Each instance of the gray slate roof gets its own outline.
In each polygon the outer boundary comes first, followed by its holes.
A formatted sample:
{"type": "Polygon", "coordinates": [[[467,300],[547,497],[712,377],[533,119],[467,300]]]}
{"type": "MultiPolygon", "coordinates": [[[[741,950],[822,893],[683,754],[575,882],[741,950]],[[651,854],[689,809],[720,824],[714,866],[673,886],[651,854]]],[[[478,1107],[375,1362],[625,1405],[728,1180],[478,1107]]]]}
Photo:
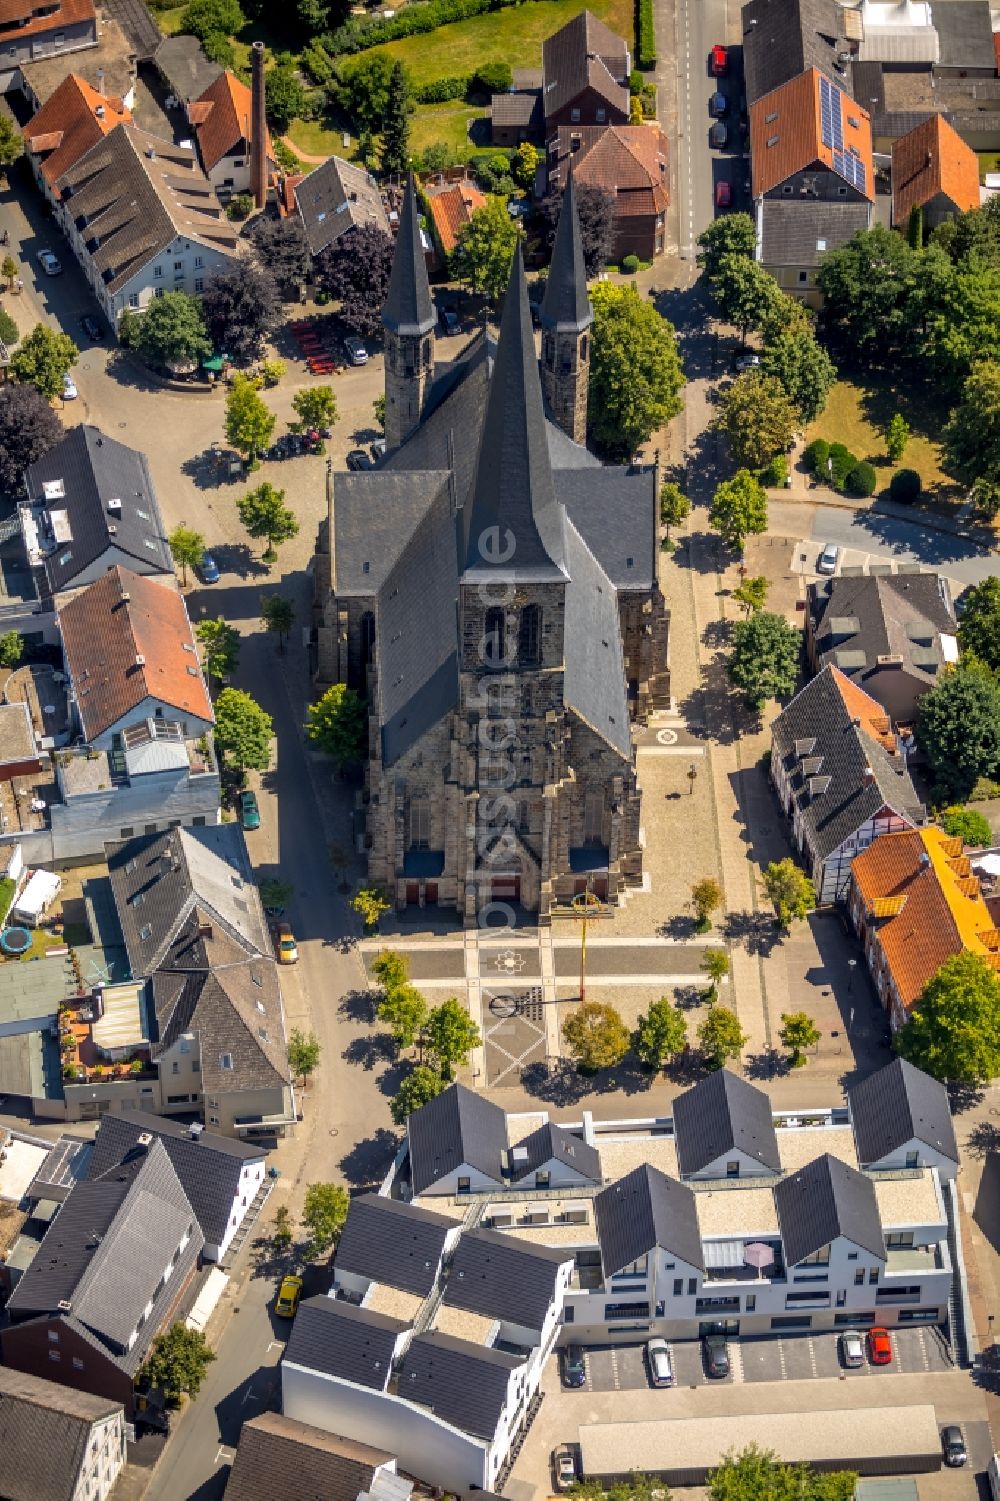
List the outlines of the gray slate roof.
{"type": "Polygon", "coordinates": [[[337,1270],[351,1272],[422,1297],[434,1288],[447,1236],[456,1229],[455,1221],[417,1205],[370,1193],[352,1200],[336,1253],[337,1270]]]}
{"type": "Polygon", "coordinates": [[[634,468],[598,466],[555,470],[556,492],[568,515],[613,586],[619,593],[648,592],[654,586],[656,563],[656,476],[654,467],[634,468]]]}
{"type": "Polygon", "coordinates": [[[836,59],[839,52],[849,50],[844,35],[839,6],[835,0],[751,0],[742,7],[742,36],[746,95],[749,105],[811,67],[815,67],[843,87],[846,81],[836,59]]]}
{"type": "Polygon", "coordinates": [[[50,514],[64,513],[65,522],[59,522],[59,536],[67,525],[72,539],[51,551],[44,562],[47,591],[52,594],[74,587],[74,581],[105,554],[122,553],[132,569],[140,574],[173,573],[173,566],[146,455],[101,433],[95,426],[83,424],[70,430],[55,447],[26,470],[26,490],[31,500],[42,503],[50,514]],[[65,496],[45,500],[45,486],[61,483],[65,496]],[[121,511],[109,512],[108,501],[121,499],[121,511]]]}
{"type": "Polygon", "coordinates": [[[814,634],[818,666],[834,665],[877,698],[877,683],[869,687],[867,680],[879,668],[878,657],[890,654],[904,658],[899,670],[908,672],[923,688],[931,688],[944,658],[940,643],[940,634],[956,635],[957,625],[947,580],[935,574],[832,578],[810,586],[809,610],[816,623],[814,634]],[[851,655],[841,661],[842,652],[851,655]]]}
{"type": "Polygon", "coordinates": [[[855,723],[836,682],[837,668],[827,667],[808,683],[772,723],[772,739],[790,776],[790,786],[801,820],[820,859],[824,859],[887,804],[915,825],[923,822],[925,814],[901,755],[891,755],[880,742],[855,723]],[[823,759],[815,773],[831,781],[816,798],[810,795],[808,777],[795,750],[795,741],[815,740],[811,756],[823,759]],[[866,783],[865,774],[869,767],[875,776],[866,783]]]}
{"type": "Polygon", "coordinates": [[[565,521],[566,557],[571,583],[566,590],[564,638],[564,701],[586,724],[626,760],[631,759],[632,745],[619,611],[614,587],[571,521],[565,521]]]}
{"type": "Polygon", "coordinates": [[[990,3],[986,0],[932,0],[931,11],[933,25],[938,35],[940,47],[938,61],[938,68],[978,69],[989,66],[993,50],[993,38],[990,3]]]}
{"type": "Polygon", "coordinates": [[[540,317],[543,328],[582,331],[593,321],[593,311],[589,300],[579,221],[576,205],[573,175],[570,170],[555,236],[550,267],[540,311],[540,317]]]}
{"type": "Polygon", "coordinates": [[[321,1294],[306,1300],[299,1306],[282,1359],[291,1363],[376,1390],[384,1390],[388,1380],[393,1353],[399,1336],[409,1327],[406,1322],[321,1294]]]}
{"type": "Polygon", "coordinates": [[[492,1439],[507,1397],[511,1371],[524,1362],[518,1357],[433,1331],[414,1337],[408,1349],[399,1375],[399,1395],[430,1409],[442,1420],[480,1438],[492,1439]]]}
{"type": "Polygon", "coordinates": [[[444,1296],[447,1305],[492,1318],[509,1321],[533,1329],[541,1329],[554,1297],[560,1268],[573,1259],[573,1250],[530,1244],[501,1232],[473,1228],[462,1234],[454,1255],[444,1296]]]}
{"type": "Polygon", "coordinates": [[[943,1085],[900,1057],[848,1089],[847,1094],[859,1161],[864,1165],[875,1163],[915,1139],[957,1164],[959,1153],[947,1092],[943,1085]]]}
{"type": "Polygon", "coordinates": [[[499,1184],[502,1180],[503,1155],[507,1146],[507,1126],[505,1112],[482,1095],[456,1083],[411,1115],[407,1122],[412,1190],[415,1195],[422,1193],[446,1175],[467,1164],[499,1184]]]}
{"type": "Polygon", "coordinates": [[[737,1149],[778,1174],[782,1169],[768,1095],[727,1069],[720,1069],[708,1075],[675,1100],[673,1109],[674,1131],[681,1176],[697,1173],[726,1153],[737,1149]]]}
{"type": "Polygon", "coordinates": [[[329,1433],[279,1413],[266,1412],[242,1424],[236,1454],[225,1491],[225,1501],[313,1501],[354,1501],[368,1491],[377,1470],[394,1462],[390,1454],[361,1443],[329,1433]]]}
{"type": "Polygon", "coordinates": [[[88,1179],[99,1179],[129,1158],[130,1154],[144,1150],[137,1145],[140,1134],[151,1133],[162,1143],[195,1214],[207,1244],[220,1245],[227,1230],[243,1169],[250,1162],[262,1161],[264,1153],[259,1146],[204,1130],[193,1138],[186,1126],[178,1122],[139,1111],[131,1111],[124,1115],[109,1113],[102,1116],[88,1165],[88,1179]]]}
{"type": "Polygon", "coordinates": [[[404,195],[396,246],[385,305],[382,310],[382,323],[389,330],[403,337],[424,335],[433,328],[436,320],[420,233],[419,216],[413,179],[411,174],[404,195]]]}
{"type": "Polygon", "coordinates": [[[629,106],[627,85],[629,57],[626,43],[588,10],[583,10],[543,42],[543,100],[546,119],[562,109],[590,87],[603,96],[609,104],[627,117],[629,106]]]}
{"type": "Polygon", "coordinates": [[[774,1185],[774,1197],[787,1265],[794,1266],[841,1236],[878,1259],[885,1260],[886,1254],[874,1187],[870,1179],[837,1158],[826,1154],[774,1185]]]}
{"type": "Polygon", "coordinates": [[[579,1136],[549,1121],[511,1148],[511,1182],[518,1182],[554,1160],[573,1170],[597,1185],[602,1182],[601,1160],[599,1152],[579,1136]],[[524,1160],[517,1160],[513,1153],[523,1149],[527,1155],[524,1160]]]}
{"type": "Polygon", "coordinates": [[[332,155],[307,175],[295,188],[296,201],[310,251],[314,257],[334,243],[350,228],[370,223],[388,235],[389,225],[377,184],[367,171],[332,155]]]}
{"type": "Polygon", "coordinates": [[[0,1366],[0,1494],[8,1501],[73,1501],[94,1425],[104,1423],[122,1410],[120,1403],[63,1386],[20,1371],[0,1366]]]}
{"type": "Polygon", "coordinates": [[[533,90],[520,90],[492,96],[490,112],[493,126],[523,129],[527,131],[542,131],[544,124],[541,89],[533,90]]]}
{"type": "Polygon", "coordinates": [[[688,1186],[667,1176],[649,1164],[643,1164],[599,1193],[594,1200],[595,1216],[605,1275],[610,1276],[659,1247],[694,1267],[704,1270],[704,1260],[694,1194],[688,1186]]]}
{"type": "Polygon", "coordinates": [[[139,61],[151,60],[164,39],[143,0],[102,0],[102,8],[107,15],[117,22],[125,34],[139,61]]]}
{"type": "Polygon", "coordinates": [[[192,35],[182,33],[163,39],[156,48],[153,61],[178,99],[186,101],[199,97],[215,80],[223,70],[220,65],[209,60],[199,40],[192,35]]]}
{"type": "Polygon", "coordinates": [[[859,231],[869,228],[871,208],[867,200],[838,202],[816,199],[764,197],[762,207],[762,261],[765,266],[807,268],[816,267],[827,252],[842,247],[859,231]]]}

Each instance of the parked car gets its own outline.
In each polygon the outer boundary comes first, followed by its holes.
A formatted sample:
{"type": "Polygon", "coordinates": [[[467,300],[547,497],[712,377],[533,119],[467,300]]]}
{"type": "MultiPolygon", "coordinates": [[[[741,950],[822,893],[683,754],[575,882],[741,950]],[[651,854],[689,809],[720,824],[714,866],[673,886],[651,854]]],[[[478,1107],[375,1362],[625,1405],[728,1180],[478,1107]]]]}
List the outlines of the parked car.
{"type": "Polygon", "coordinates": [[[760,365],[760,356],[754,353],[746,353],[737,357],[734,361],[734,367],[737,372],[744,372],[760,365]]]}
{"type": "Polygon", "coordinates": [[[726,181],[720,181],[716,184],[715,193],[715,204],[717,208],[728,208],[731,203],[731,185],[726,181]]]}
{"type": "Polygon", "coordinates": [[[849,1329],[843,1331],[839,1338],[839,1344],[841,1361],[844,1367],[850,1369],[863,1367],[865,1361],[863,1341],[860,1332],[849,1329]]]}
{"type": "Polygon", "coordinates": [[[569,1345],[564,1348],[561,1355],[562,1365],[561,1372],[563,1386],[569,1389],[577,1389],[583,1387],[586,1381],[586,1367],[583,1352],[579,1346],[569,1345]]]}
{"type": "Polygon", "coordinates": [[[960,1427],[956,1425],[947,1425],[942,1430],[941,1436],[944,1460],[945,1464],[950,1467],[961,1467],[967,1463],[968,1455],[960,1427]]]}
{"type": "Polygon", "coordinates": [[[348,360],[352,365],[359,366],[367,362],[369,358],[368,352],[363,342],[355,336],[347,336],[344,340],[344,348],[348,360]]]}
{"type": "Polygon", "coordinates": [[[840,557],[840,548],[836,544],[830,543],[825,546],[820,555],[817,564],[817,570],[820,574],[832,576],[836,573],[840,557]]]}
{"type": "Polygon", "coordinates": [[[460,329],[460,321],[456,312],[452,307],[442,307],[440,311],[440,321],[443,333],[446,335],[452,335],[458,333],[460,329]]]}
{"type": "Polygon", "coordinates": [[[730,1363],[726,1337],[722,1334],[708,1334],[703,1337],[703,1351],[707,1372],[710,1377],[719,1379],[727,1377],[730,1373],[730,1363]]]}
{"type": "Polygon", "coordinates": [[[84,314],[80,320],[81,327],[85,335],[92,340],[97,341],[103,340],[104,334],[102,329],[96,318],[89,314],[84,314]]]}
{"type": "Polygon", "coordinates": [[[889,1333],[885,1328],[873,1327],[867,1333],[868,1358],[872,1365],[887,1365],[891,1363],[892,1357],[892,1349],[889,1333]]]}
{"type": "Polygon", "coordinates": [[[373,463],[377,464],[385,456],[386,450],[386,442],[384,438],[373,441],[369,450],[373,463]]]}
{"type": "Polygon", "coordinates": [[[728,106],[728,102],[724,94],[717,90],[712,95],[709,102],[709,110],[711,115],[715,118],[720,118],[726,114],[728,106]]]}
{"type": "Polygon", "coordinates": [[[198,566],[198,572],[204,584],[213,584],[218,582],[220,578],[220,572],[216,562],[210,553],[205,551],[198,566]]]}
{"type": "Polygon", "coordinates": [[[288,1275],[281,1282],[275,1306],[275,1313],[279,1316],[285,1318],[294,1318],[301,1296],[303,1285],[303,1279],[296,1275],[288,1275]]]}
{"type": "Polygon", "coordinates": [[[716,120],[710,128],[709,137],[710,146],[714,149],[725,149],[728,139],[728,132],[725,123],[720,120],[716,120]]]}
{"type": "Polygon", "coordinates": [[[371,469],[372,465],[371,454],[365,453],[364,448],[352,448],[350,452],[347,456],[347,465],[348,469],[371,469]]]}
{"type": "Polygon", "coordinates": [[[260,828],[260,813],[255,793],[251,790],[246,790],[240,793],[239,799],[240,821],[244,831],[252,831],[260,828]]]}
{"type": "Polygon", "coordinates": [[[63,378],[62,396],[64,401],[73,400],[77,399],[79,393],[76,384],[67,371],[63,378]]]}
{"type": "Polygon", "coordinates": [[[718,77],[726,76],[728,69],[728,58],[726,46],[717,44],[712,47],[710,55],[710,66],[712,75],[718,77]]]}
{"type": "Polygon", "coordinates": [[[288,965],[296,963],[298,958],[297,945],[290,924],[284,921],[273,924],[273,936],[277,959],[278,963],[288,965]]]}
{"type": "Polygon", "coordinates": [[[37,260],[46,274],[52,276],[61,274],[62,267],[60,262],[53,252],[44,248],[37,252],[37,260]]]}
{"type": "Polygon", "coordinates": [[[671,1387],[674,1380],[668,1344],[663,1338],[649,1339],[646,1345],[646,1355],[651,1383],[655,1387],[671,1387]]]}
{"type": "Polygon", "coordinates": [[[553,1450],[552,1457],[553,1478],[555,1489],[560,1492],[568,1490],[575,1484],[577,1477],[576,1459],[572,1446],[567,1444],[558,1446],[553,1450]]]}

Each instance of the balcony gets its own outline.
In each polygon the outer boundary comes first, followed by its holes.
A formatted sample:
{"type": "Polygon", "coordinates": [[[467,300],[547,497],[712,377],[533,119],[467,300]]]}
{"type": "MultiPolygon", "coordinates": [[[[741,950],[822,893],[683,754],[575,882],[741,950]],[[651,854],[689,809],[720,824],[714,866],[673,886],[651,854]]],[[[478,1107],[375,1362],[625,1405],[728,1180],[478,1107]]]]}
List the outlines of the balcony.
{"type": "Polygon", "coordinates": [[[887,1250],[886,1270],[885,1275],[889,1277],[899,1275],[924,1274],[940,1270],[949,1270],[941,1251],[940,1243],[908,1247],[892,1247],[887,1250]]]}

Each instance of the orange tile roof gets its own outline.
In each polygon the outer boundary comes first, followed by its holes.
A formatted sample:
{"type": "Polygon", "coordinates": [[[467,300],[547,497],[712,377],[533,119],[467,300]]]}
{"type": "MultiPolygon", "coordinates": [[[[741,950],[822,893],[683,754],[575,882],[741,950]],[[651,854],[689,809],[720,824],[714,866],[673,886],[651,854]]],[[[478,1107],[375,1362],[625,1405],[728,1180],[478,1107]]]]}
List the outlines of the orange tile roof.
{"type": "Polygon", "coordinates": [[[119,99],[101,95],[77,74],[69,74],[24,128],[23,137],[32,154],[46,155],[40,169],[47,182],[53,184],[79,160],[81,156],[119,123],[131,123],[132,116],[119,99]]]}
{"type": "Polygon", "coordinates": [[[861,729],[891,754],[896,751],[896,738],[891,729],[891,722],[882,706],[836,667],[831,667],[831,675],[840,692],[846,708],[852,719],[859,720],[861,729]]]}
{"type": "Polygon", "coordinates": [[[980,202],[978,157],[941,114],[934,114],[892,144],[893,223],[905,229],[912,207],[925,205],[939,194],[945,195],[960,213],[978,207],[980,202]]]}
{"type": "Polygon", "coordinates": [[[91,742],[149,697],[161,700],[179,713],[213,723],[214,717],[183,598],[171,585],[138,575],[118,565],[75,596],[57,612],[68,669],[75,688],[85,737],[91,742]]]}
{"type": "MultiPolygon", "coordinates": [[[[757,198],[770,192],[795,174],[815,165],[838,172],[833,149],[824,142],[821,115],[821,83],[827,80],[813,67],[754,102],[750,112],[750,126],[753,198],[757,198]]],[[[839,108],[845,155],[856,156],[865,170],[865,190],[858,190],[863,198],[874,201],[874,171],[869,114],[836,85],[832,85],[835,109],[839,108]]]]}
{"type": "Polygon", "coordinates": [[[17,39],[59,30],[66,26],[75,25],[88,20],[96,20],[95,0],[62,0],[54,12],[43,15],[32,15],[38,7],[37,0],[0,0],[0,25],[23,22],[16,30],[17,39]]]}
{"type": "Polygon", "coordinates": [[[426,198],[427,205],[444,254],[449,255],[456,249],[458,230],[469,222],[472,214],[487,203],[485,195],[471,181],[454,184],[440,192],[426,198]]]}
{"type": "MultiPolygon", "coordinates": [[[[201,156],[206,172],[210,172],[225,155],[241,142],[250,140],[252,121],[252,91],[227,69],[208,87],[190,107],[191,122],[195,127],[201,156]]],[[[274,160],[271,138],[267,133],[266,148],[269,159],[274,160]]]]}

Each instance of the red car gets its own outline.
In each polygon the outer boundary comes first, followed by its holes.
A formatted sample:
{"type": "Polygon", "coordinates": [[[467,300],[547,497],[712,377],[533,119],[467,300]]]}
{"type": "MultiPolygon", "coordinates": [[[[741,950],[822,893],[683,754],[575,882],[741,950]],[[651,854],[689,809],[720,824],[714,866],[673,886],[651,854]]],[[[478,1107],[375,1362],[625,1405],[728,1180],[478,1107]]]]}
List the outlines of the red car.
{"type": "Polygon", "coordinates": [[[728,208],[731,203],[731,187],[729,183],[725,181],[720,181],[716,184],[715,193],[715,204],[717,208],[728,208]]]}
{"type": "Polygon", "coordinates": [[[884,1328],[875,1327],[868,1330],[867,1335],[868,1357],[872,1366],[887,1365],[892,1361],[892,1349],[888,1331],[884,1328]]]}
{"type": "Polygon", "coordinates": [[[716,43],[711,50],[710,59],[711,71],[714,76],[719,77],[726,76],[728,69],[728,61],[726,47],[716,43]]]}

